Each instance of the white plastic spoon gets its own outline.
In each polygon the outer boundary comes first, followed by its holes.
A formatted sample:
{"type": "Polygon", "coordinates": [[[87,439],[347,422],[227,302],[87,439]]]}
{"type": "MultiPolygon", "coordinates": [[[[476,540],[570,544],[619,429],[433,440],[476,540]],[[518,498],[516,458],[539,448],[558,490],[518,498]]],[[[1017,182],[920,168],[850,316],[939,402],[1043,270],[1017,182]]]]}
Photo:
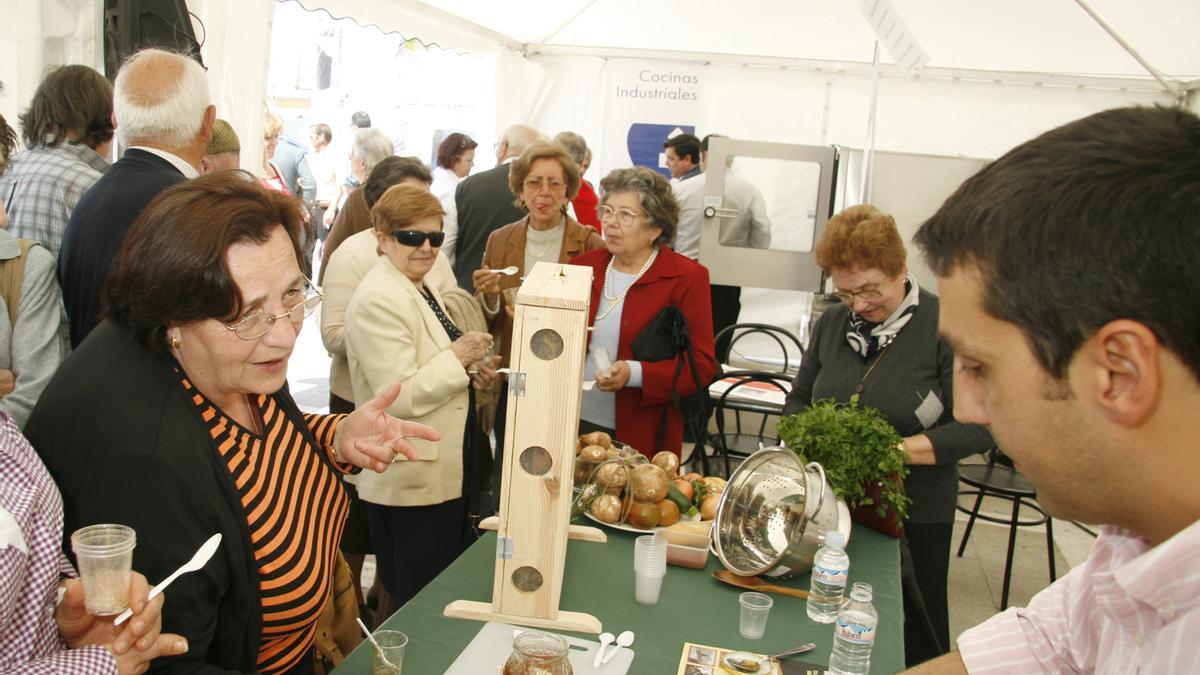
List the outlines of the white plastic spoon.
{"type": "Polygon", "coordinates": [[[600,644],[593,662],[593,671],[599,668],[602,662],[602,658],[606,647],[612,643],[615,639],[613,634],[609,632],[605,632],[600,635],[600,644]]]}
{"type": "MultiPolygon", "coordinates": [[[[151,600],[161,593],[175,580],[183,574],[201,569],[216,551],[222,539],[221,533],[217,533],[208,539],[198,550],[190,560],[153,588],[148,595],[147,601],[151,600]]],[[[120,625],[131,617],[133,612],[131,608],[127,608],[114,620],[114,625],[120,625]]]]}
{"type": "Polygon", "coordinates": [[[388,660],[382,648],[377,642],[366,625],[362,622],[361,618],[356,617],[356,621],[363,633],[369,641],[381,659],[383,668],[399,672],[400,669],[388,660]]]}
{"type": "Polygon", "coordinates": [[[518,274],[519,270],[517,266],[513,265],[499,270],[495,270],[497,273],[508,276],[512,276],[518,274]]]}
{"type": "Polygon", "coordinates": [[[615,646],[611,649],[601,662],[601,664],[605,664],[612,660],[620,648],[627,648],[633,644],[636,635],[631,630],[626,630],[620,634],[617,638],[615,646]]]}

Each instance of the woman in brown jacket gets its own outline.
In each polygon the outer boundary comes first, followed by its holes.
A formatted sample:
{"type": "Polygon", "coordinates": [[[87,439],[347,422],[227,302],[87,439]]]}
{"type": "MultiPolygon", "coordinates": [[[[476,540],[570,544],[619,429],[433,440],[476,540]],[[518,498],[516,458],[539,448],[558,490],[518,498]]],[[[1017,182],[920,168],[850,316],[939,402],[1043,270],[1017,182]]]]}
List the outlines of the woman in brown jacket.
{"type": "MultiPolygon", "coordinates": [[[[561,146],[543,141],[532,144],[511,166],[509,176],[510,189],[517,196],[516,205],[528,212],[527,216],[492,233],[487,242],[481,268],[472,274],[475,291],[481,302],[503,366],[507,366],[512,329],[513,304],[504,300],[504,290],[519,287],[522,279],[536,262],[565,263],[574,256],[604,247],[604,242],[595,230],[581,224],[567,215],[567,206],[579,191],[581,179],[577,164],[561,146]],[[517,274],[505,275],[499,271],[512,266],[517,268],[517,274]]],[[[497,443],[496,462],[500,463],[504,436],[506,385],[502,385],[498,398],[499,406],[495,413],[495,428],[497,443]]]]}

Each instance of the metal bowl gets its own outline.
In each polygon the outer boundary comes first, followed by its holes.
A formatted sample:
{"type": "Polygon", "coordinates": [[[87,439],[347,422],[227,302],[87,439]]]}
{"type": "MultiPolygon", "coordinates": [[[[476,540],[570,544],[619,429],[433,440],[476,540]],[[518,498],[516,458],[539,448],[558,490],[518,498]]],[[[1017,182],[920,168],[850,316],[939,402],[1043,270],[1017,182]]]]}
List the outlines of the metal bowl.
{"type": "Polygon", "coordinates": [[[724,566],[733,573],[745,576],[763,575],[778,578],[809,571],[822,534],[831,530],[841,531],[849,542],[850,526],[849,509],[835,497],[819,464],[802,465],[796,455],[786,448],[770,447],[756,452],[744,461],[729,480],[718,507],[713,532],[715,551],[724,566]]]}

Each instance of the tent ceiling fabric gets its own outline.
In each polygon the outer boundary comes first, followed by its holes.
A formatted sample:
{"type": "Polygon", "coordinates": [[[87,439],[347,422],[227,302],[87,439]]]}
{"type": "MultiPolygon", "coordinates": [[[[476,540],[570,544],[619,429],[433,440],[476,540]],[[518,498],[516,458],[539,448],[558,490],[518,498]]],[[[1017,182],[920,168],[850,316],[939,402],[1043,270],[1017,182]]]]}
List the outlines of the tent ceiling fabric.
{"type": "MultiPolygon", "coordinates": [[[[369,22],[407,24],[406,35],[429,36],[446,46],[469,50],[502,36],[536,53],[543,38],[549,51],[560,53],[579,46],[589,53],[655,50],[692,54],[696,60],[719,59],[721,55],[869,63],[875,36],[855,3],[849,0],[748,0],[734,4],[725,0],[565,0],[551,3],[539,0],[304,0],[305,6],[339,7],[340,15],[377,15],[369,22]],[[435,18],[457,18],[463,22],[457,29],[435,18]],[[474,25],[486,31],[473,34],[462,26],[474,25]],[[396,13],[394,20],[385,18],[390,10],[396,13]]],[[[1146,72],[1072,0],[891,0],[894,7],[930,57],[929,67],[989,71],[1146,78],[1146,72]]],[[[1200,24],[1200,3],[1195,0],[1088,0],[1089,4],[1152,64],[1172,78],[1186,81],[1200,77],[1200,50],[1195,49],[1196,31],[1200,24]]]]}

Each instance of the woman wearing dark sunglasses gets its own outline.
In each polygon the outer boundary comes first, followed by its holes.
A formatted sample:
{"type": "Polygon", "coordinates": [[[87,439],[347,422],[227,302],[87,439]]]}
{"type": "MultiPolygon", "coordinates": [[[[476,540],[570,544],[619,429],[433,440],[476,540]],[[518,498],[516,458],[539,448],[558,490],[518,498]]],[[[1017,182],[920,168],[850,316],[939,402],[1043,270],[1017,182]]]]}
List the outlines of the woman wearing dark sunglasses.
{"type": "MultiPolygon", "coordinates": [[[[424,423],[442,432],[441,441],[414,440],[417,460],[394,463],[383,474],[361,474],[354,479],[367,512],[381,583],[399,607],[409,600],[462,552],[468,512],[464,491],[464,452],[475,458],[481,434],[475,420],[470,385],[487,386],[495,376],[495,357],[487,357],[493,338],[485,332],[462,332],[450,321],[439,291],[424,283],[444,240],[442,205],[429,191],[408,184],[390,187],[374,205],[370,216],[382,257],[356,288],[346,312],[346,347],[356,405],[370,400],[390,382],[401,382],[401,393],[386,412],[398,417],[424,423]]],[[[486,479],[469,463],[465,476],[468,491],[486,479]]]]}

